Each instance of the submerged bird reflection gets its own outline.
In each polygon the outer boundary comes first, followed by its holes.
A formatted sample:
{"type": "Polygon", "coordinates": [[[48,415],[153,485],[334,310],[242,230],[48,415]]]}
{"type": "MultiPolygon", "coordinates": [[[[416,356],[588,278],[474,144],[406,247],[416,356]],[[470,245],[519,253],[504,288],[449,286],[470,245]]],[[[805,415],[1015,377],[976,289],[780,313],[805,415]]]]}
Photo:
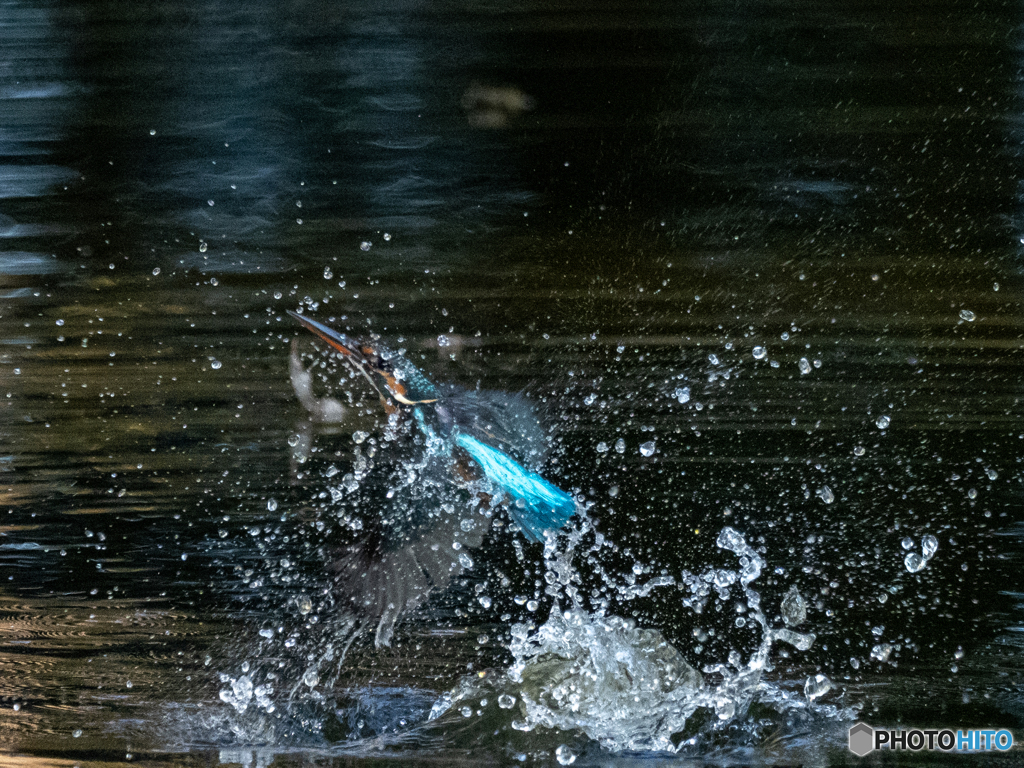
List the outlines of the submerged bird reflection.
{"type": "MultiPolygon", "coordinates": [[[[376,467],[372,452],[362,453],[343,484],[359,493],[360,516],[349,524],[359,535],[355,541],[327,552],[339,599],[374,630],[375,644],[389,646],[397,620],[474,565],[470,551],[481,547],[490,527],[502,527],[498,509],[505,508],[513,525],[528,541],[543,541],[549,532],[559,530],[578,511],[574,497],[541,476],[536,470],[542,463],[549,443],[529,402],[520,395],[434,384],[404,357],[375,341],[351,338],[309,317],[289,313],[335,352],[354,374],[365,379],[380,398],[389,418],[382,438],[388,462],[376,467]]],[[[345,404],[313,397],[310,378],[293,348],[292,377],[300,402],[319,420],[344,418],[345,404]]]]}

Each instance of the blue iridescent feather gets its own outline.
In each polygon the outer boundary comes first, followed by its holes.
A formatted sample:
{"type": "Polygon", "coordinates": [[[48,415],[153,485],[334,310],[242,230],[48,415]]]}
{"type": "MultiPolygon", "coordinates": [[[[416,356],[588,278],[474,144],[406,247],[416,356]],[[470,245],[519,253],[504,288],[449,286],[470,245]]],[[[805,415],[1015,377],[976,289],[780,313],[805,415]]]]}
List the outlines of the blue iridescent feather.
{"type": "Polygon", "coordinates": [[[572,496],[522,465],[510,453],[523,461],[537,462],[544,455],[545,437],[529,405],[522,397],[507,393],[464,390],[449,386],[437,387],[407,359],[377,342],[351,338],[314,319],[290,311],[295,319],[339,352],[348,364],[365,376],[387,405],[411,411],[431,450],[450,455],[454,446],[460,447],[473,461],[499,494],[510,498],[509,513],[530,541],[543,541],[545,531],[561,529],[576,512],[576,504],[572,496]]]}
{"type": "Polygon", "coordinates": [[[527,538],[533,541],[543,541],[545,530],[559,530],[575,513],[576,505],[572,496],[546,480],[539,475],[526,469],[507,455],[469,435],[457,433],[455,442],[469,454],[480,467],[487,479],[515,500],[509,506],[509,513],[522,529],[527,538]]]}

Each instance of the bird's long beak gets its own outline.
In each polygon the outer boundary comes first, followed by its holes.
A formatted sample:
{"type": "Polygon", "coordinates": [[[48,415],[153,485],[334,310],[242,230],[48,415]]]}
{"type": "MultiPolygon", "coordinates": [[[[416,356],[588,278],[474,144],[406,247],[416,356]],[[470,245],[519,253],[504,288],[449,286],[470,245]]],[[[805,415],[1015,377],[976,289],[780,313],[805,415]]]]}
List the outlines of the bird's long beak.
{"type": "Polygon", "coordinates": [[[360,373],[364,376],[381,397],[386,407],[390,405],[387,393],[381,389],[381,382],[376,381],[380,374],[370,359],[375,353],[373,348],[359,342],[318,321],[295,312],[288,309],[289,315],[340,354],[360,373]]]}
{"type": "Polygon", "coordinates": [[[423,398],[414,400],[409,398],[406,385],[396,376],[391,364],[382,360],[378,349],[368,343],[357,341],[315,320],[289,310],[288,314],[343,356],[346,361],[362,374],[379,394],[386,408],[394,407],[393,401],[406,405],[435,402],[436,398],[423,398]]]}
{"type": "Polygon", "coordinates": [[[303,326],[344,356],[355,356],[358,361],[362,361],[363,355],[359,344],[354,340],[322,323],[293,311],[288,310],[288,314],[296,320],[303,326]]]}

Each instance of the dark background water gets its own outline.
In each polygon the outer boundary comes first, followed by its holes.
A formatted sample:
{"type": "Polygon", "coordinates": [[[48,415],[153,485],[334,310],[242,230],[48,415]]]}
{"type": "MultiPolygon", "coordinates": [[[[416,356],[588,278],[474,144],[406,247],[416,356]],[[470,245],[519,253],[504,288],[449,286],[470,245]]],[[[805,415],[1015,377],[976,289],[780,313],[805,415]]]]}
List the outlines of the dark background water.
{"type": "MultiPolygon", "coordinates": [[[[775,678],[799,687],[808,673],[826,673],[838,687],[829,698],[878,723],[1020,728],[1022,393],[1021,10],[1012,2],[753,3],[0,2],[0,645],[0,745],[27,765],[134,757],[191,764],[243,762],[257,746],[282,765],[344,758],[292,734],[254,738],[218,698],[219,676],[265,654],[257,629],[286,624],[293,595],[325,586],[313,518],[327,514],[325,469],[352,465],[351,429],[310,429],[289,384],[288,356],[296,328],[284,313],[299,306],[356,331],[379,331],[437,380],[528,393],[538,404],[555,444],[544,474],[593,501],[592,519],[620,548],[624,573],[637,561],[670,573],[728,564],[713,542],[727,524],[762,549],[769,572],[756,584],[772,611],[792,583],[808,596],[815,647],[780,666],[775,678]],[[901,540],[935,535],[940,549],[924,571],[907,573],[901,540]],[[869,657],[881,641],[899,646],[885,664],[869,657]]],[[[501,666],[509,623],[530,617],[512,598],[533,582],[539,551],[527,550],[527,563],[482,611],[463,582],[403,624],[392,650],[357,642],[337,687],[398,686],[435,696],[475,664],[501,666]]],[[[697,666],[757,640],[716,616],[717,636],[695,650],[695,620],[670,592],[616,607],[661,631],[697,666]]],[[[395,750],[447,759],[552,758],[547,741],[523,742],[506,727],[493,734],[434,733],[395,750]]],[[[792,753],[755,745],[745,759],[845,761],[841,730],[809,737],[793,724],[779,726],[792,753]]],[[[483,558],[496,568],[514,552],[509,538],[495,537],[483,558]]],[[[571,734],[591,760],[609,758],[571,734]]]]}

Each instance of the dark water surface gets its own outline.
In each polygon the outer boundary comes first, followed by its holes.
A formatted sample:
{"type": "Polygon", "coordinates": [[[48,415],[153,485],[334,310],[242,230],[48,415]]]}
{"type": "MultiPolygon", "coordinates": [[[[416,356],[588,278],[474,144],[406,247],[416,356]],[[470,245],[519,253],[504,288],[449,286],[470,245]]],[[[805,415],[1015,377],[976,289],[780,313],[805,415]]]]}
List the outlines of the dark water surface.
{"type": "MultiPolygon", "coordinates": [[[[1021,185],[1024,26],[1013,3],[0,2],[0,763],[45,766],[135,765],[861,763],[846,749],[846,729],[858,718],[873,725],[1010,729],[1023,744],[1024,205],[1021,185]],[[399,615],[390,647],[374,645],[374,622],[345,610],[333,563],[417,489],[416,450],[394,438],[364,383],[328,367],[317,393],[354,405],[341,423],[317,423],[297,400],[288,369],[294,353],[325,360],[284,312],[298,308],[356,333],[376,332],[437,381],[526,394],[552,442],[542,473],[589,507],[571,558],[508,531],[504,512],[461,526],[456,490],[433,507],[450,568],[416,609],[399,615]],[[637,671],[645,660],[678,658],[719,687],[715,702],[688,716],[657,710],[671,696],[637,671]],[[524,708],[558,680],[571,679],[577,699],[547,719],[524,708]],[[804,651],[765,634],[788,625],[815,639],[804,651]],[[728,526],[754,549],[742,560],[721,547],[728,526]],[[619,669],[600,684],[580,669],[619,669]]],[[[997,765],[1021,762],[1018,749],[988,755],[997,765]]]]}

